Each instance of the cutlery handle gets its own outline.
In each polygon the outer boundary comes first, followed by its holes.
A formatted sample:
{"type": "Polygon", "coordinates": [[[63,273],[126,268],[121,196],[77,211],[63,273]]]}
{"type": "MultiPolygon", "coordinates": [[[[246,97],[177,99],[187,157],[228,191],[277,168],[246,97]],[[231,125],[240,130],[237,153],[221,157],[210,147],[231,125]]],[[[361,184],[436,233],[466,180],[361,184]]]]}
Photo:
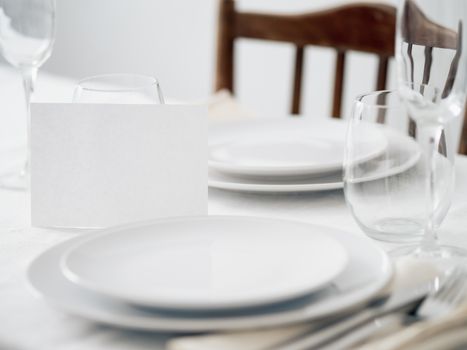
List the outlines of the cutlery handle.
{"type": "Polygon", "coordinates": [[[400,331],[406,317],[406,315],[402,313],[395,314],[391,314],[378,318],[373,321],[356,328],[356,329],[349,333],[332,341],[332,342],[320,348],[320,350],[342,350],[353,349],[365,343],[371,339],[375,339],[387,336],[395,332],[400,331]]]}
{"type": "Polygon", "coordinates": [[[321,349],[325,346],[335,341],[341,337],[378,318],[388,315],[407,311],[412,309],[414,305],[420,301],[416,300],[409,303],[393,308],[381,308],[365,310],[357,314],[345,319],[332,324],[322,329],[295,340],[292,343],[281,345],[280,350],[305,350],[321,349]]]}
{"type": "Polygon", "coordinates": [[[347,333],[359,326],[375,318],[377,313],[375,310],[366,310],[330,326],[301,338],[293,341],[293,343],[281,347],[282,350],[294,350],[315,349],[320,347],[342,335],[347,333]]]}
{"type": "Polygon", "coordinates": [[[445,331],[458,327],[464,326],[467,322],[467,308],[463,308],[454,314],[434,321],[419,322],[397,333],[387,337],[379,341],[370,343],[360,348],[360,350],[408,350],[420,341],[429,339],[436,336],[445,331]]]}

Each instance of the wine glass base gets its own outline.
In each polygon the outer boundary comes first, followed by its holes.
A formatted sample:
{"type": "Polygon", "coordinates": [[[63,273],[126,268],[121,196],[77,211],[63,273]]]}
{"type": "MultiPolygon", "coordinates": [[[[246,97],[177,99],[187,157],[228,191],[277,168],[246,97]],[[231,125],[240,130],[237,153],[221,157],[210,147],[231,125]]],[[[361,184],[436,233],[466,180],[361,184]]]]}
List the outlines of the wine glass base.
{"type": "Polygon", "coordinates": [[[441,271],[445,271],[450,269],[457,265],[467,263],[467,250],[462,248],[444,245],[434,247],[433,249],[427,250],[421,248],[420,245],[412,245],[410,246],[403,246],[389,251],[389,256],[394,259],[405,257],[408,257],[422,261],[426,261],[434,265],[441,271]]]}

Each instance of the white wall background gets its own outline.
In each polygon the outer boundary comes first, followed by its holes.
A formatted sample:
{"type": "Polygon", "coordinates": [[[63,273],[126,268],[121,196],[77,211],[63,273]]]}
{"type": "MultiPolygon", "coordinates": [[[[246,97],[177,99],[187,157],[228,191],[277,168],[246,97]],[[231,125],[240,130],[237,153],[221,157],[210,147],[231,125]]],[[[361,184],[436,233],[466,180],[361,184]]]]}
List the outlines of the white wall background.
{"type": "MultiPolygon", "coordinates": [[[[44,66],[45,70],[77,79],[101,73],[124,72],[149,74],[159,77],[166,96],[184,100],[198,100],[207,98],[212,92],[214,76],[218,0],[57,0],[58,12],[58,22],[57,37],[53,55],[44,66]]],[[[242,103],[259,113],[287,113],[290,103],[294,54],[293,47],[287,44],[240,40],[238,44],[237,57],[237,96],[242,103]]],[[[309,48],[307,52],[302,107],[303,112],[322,116],[330,114],[334,59],[334,51],[327,49],[309,48]]],[[[354,96],[374,89],[376,66],[376,58],[370,55],[354,53],[348,60],[345,105],[348,113],[350,102],[354,96]]],[[[238,0],[238,8],[248,10],[263,10],[285,12],[296,12],[313,10],[350,0],[238,0]]]]}

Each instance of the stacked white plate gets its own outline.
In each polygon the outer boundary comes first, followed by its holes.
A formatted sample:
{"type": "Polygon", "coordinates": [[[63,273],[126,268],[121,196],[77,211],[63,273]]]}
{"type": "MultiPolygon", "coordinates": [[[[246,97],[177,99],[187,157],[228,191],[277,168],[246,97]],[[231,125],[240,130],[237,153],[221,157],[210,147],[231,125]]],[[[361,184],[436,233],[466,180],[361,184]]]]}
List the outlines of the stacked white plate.
{"type": "MultiPolygon", "coordinates": [[[[227,190],[253,192],[302,192],[332,190],[343,188],[343,162],[347,125],[346,121],[334,119],[320,119],[308,117],[288,117],[280,119],[258,119],[215,124],[211,125],[209,135],[209,187],[227,190]]],[[[406,170],[415,165],[420,156],[419,148],[415,141],[398,133],[386,125],[368,125],[368,131],[364,132],[364,125],[359,125],[359,144],[353,146],[359,153],[353,155],[352,161],[362,166],[371,167],[366,171],[371,174],[369,180],[390,176],[406,170]],[[380,169],[379,164],[385,166],[380,169]]]]}
{"type": "Polygon", "coordinates": [[[28,279],[34,291],[48,302],[67,312],[94,321],[132,329],[174,332],[193,332],[257,328],[313,320],[343,312],[367,302],[387,284],[392,274],[391,265],[384,251],[368,239],[336,230],[303,223],[262,218],[208,216],[161,220],[130,226],[125,226],[73,239],[49,249],[32,262],[28,271],[28,279]]]}
{"type": "MultiPolygon", "coordinates": [[[[238,191],[261,192],[296,192],[338,189],[343,187],[342,172],[345,139],[347,126],[345,121],[333,119],[320,119],[304,117],[288,117],[280,119],[263,119],[226,123],[210,126],[209,141],[209,183],[211,187],[238,191]]],[[[358,161],[364,161],[376,157],[385,151],[388,143],[376,133],[369,133],[362,138],[360,148],[364,150],[359,155],[358,161]]]]}

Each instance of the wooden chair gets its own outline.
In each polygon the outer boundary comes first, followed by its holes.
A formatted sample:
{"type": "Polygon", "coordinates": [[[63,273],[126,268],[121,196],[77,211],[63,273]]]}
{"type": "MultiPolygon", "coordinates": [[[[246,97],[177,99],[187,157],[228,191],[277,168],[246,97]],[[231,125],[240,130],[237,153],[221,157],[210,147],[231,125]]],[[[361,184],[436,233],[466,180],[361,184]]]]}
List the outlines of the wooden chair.
{"type": "MultiPolygon", "coordinates": [[[[436,49],[447,49],[455,51],[445,83],[442,92],[442,98],[446,98],[452,91],[459,67],[460,59],[462,52],[462,33],[463,23],[459,22],[457,31],[442,26],[434,22],[427,17],[414,2],[409,0],[405,2],[404,6],[403,17],[401,21],[401,30],[402,40],[407,43],[407,54],[410,66],[406,68],[410,73],[410,79],[413,84],[414,80],[414,61],[412,51],[414,45],[424,47],[424,64],[421,84],[429,84],[433,62],[433,51],[436,49]]],[[[458,152],[462,154],[467,154],[467,108],[464,108],[464,116],[463,125],[458,152]]],[[[439,150],[441,154],[446,154],[446,146],[445,135],[443,131],[440,139],[439,150]]],[[[412,121],[409,127],[411,134],[415,135],[415,123],[412,121]]]]}
{"type": "Polygon", "coordinates": [[[298,114],[300,110],[300,102],[302,86],[302,77],[304,58],[304,48],[308,45],[335,48],[337,57],[334,86],[332,116],[336,118],[340,118],[342,111],[342,101],[346,55],[348,50],[372,53],[379,57],[376,84],[376,90],[386,89],[386,83],[389,57],[394,57],[396,9],[392,6],[380,4],[367,4],[363,3],[346,5],[323,11],[296,15],[272,14],[241,12],[236,10],[234,0],[220,0],[219,24],[216,81],[215,90],[227,89],[234,93],[234,61],[235,39],[240,38],[250,38],[286,42],[295,44],[295,66],[291,110],[292,114],[298,114]]]}

